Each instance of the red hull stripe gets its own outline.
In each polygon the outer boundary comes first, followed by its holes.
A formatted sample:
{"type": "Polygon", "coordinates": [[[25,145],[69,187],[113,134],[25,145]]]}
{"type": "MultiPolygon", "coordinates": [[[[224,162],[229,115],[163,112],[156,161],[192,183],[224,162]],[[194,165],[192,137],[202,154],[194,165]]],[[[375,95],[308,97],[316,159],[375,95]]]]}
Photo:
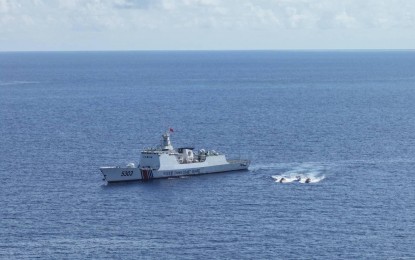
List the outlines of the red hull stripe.
{"type": "Polygon", "coordinates": [[[140,169],[142,179],[144,180],[148,180],[153,178],[153,173],[151,169],[140,169]]]}

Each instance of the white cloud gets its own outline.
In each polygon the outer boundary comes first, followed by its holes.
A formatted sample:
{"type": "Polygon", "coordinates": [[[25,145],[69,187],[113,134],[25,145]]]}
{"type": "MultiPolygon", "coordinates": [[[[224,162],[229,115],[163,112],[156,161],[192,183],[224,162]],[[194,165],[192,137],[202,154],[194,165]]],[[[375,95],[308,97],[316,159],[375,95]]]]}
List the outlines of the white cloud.
{"type": "MultiPolygon", "coordinates": [[[[182,42],[178,37],[193,37],[182,34],[200,31],[204,34],[219,35],[227,37],[254,35],[258,32],[280,35],[282,31],[307,31],[313,34],[324,34],[336,30],[353,35],[354,32],[385,30],[403,31],[407,33],[415,28],[415,1],[409,0],[253,0],[231,0],[225,1],[211,0],[54,0],[0,0],[0,34],[4,34],[1,39],[11,39],[6,43],[0,42],[0,48],[5,48],[14,39],[26,39],[30,42],[30,37],[50,39],[62,36],[76,38],[78,33],[99,33],[128,38],[138,34],[143,40],[156,33],[168,34],[172,41],[182,42]]],[[[272,36],[278,42],[277,36],[272,36]]]]}
{"type": "MultiPolygon", "coordinates": [[[[415,27],[415,2],[408,0],[363,1],[357,0],[341,1],[323,0],[319,1],[311,0],[297,0],[242,1],[232,0],[226,1],[206,0],[68,0],[50,1],[46,0],[20,1],[0,0],[0,13],[13,15],[17,24],[23,16],[30,17],[38,24],[43,22],[45,16],[54,16],[56,22],[60,22],[64,25],[73,22],[72,30],[81,23],[89,23],[95,25],[85,25],[84,27],[96,28],[101,26],[107,30],[109,23],[104,20],[112,20],[110,28],[116,29],[116,26],[132,25],[132,29],[136,27],[132,18],[138,15],[145,18],[148,23],[154,23],[161,27],[180,26],[181,21],[187,20],[214,20],[219,28],[223,23],[228,26],[237,25],[244,20],[244,26],[254,25],[269,26],[309,29],[321,27],[326,28],[344,27],[349,28],[369,26],[382,28],[405,27],[415,27]],[[165,24],[157,22],[162,16],[165,24]],[[183,17],[177,21],[177,16],[183,17]]],[[[201,23],[194,23],[195,27],[201,23]]],[[[189,25],[185,22],[184,27],[189,25]]]]}
{"type": "Polygon", "coordinates": [[[334,20],[336,21],[336,25],[344,26],[346,28],[352,28],[356,26],[357,26],[357,22],[355,18],[344,11],[335,15],[334,20]]]}
{"type": "Polygon", "coordinates": [[[0,0],[0,14],[10,13],[14,11],[16,9],[20,7],[20,3],[16,2],[18,1],[6,0],[0,0]]]}
{"type": "Polygon", "coordinates": [[[281,27],[281,23],[275,12],[274,13],[271,9],[260,7],[262,6],[254,5],[252,3],[248,3],[244,6],[249,10],[250,10],[254,18],[262,24],[273,24],[281,27]]]}
{"type": "Polygon", "coordinates": [[[160,4],[160,1],[156,0],[116,0],[113,2],[113,6],[117,8],[136,9],[148,9],[152,7],[156,6],[160,4]]]}

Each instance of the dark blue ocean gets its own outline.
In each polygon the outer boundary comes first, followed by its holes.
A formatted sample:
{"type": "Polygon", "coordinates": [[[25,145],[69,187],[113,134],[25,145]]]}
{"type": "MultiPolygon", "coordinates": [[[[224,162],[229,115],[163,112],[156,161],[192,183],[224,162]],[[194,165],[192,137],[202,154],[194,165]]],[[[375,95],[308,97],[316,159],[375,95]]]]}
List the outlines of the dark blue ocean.
{"type": "Polygon", "coordinates": [[[100,52],[0,53],[0,259],[78,259],[82,258],[105,259],[415,259],[415,51],[244,51],[220,52],[100,52]],[[188,145],[220,151],[232,158],[248,158],[253,161],[248,171],[108,185],[102,179],[99,166],[137,164],[141,148],[159,144],[161,134],[169,127],[173,128],[172,141],[176,147],[188,145]],[[272,177],[284,176],[289,178],[298,175],[311,177],[314,183],[278,183],[272,177]]]}

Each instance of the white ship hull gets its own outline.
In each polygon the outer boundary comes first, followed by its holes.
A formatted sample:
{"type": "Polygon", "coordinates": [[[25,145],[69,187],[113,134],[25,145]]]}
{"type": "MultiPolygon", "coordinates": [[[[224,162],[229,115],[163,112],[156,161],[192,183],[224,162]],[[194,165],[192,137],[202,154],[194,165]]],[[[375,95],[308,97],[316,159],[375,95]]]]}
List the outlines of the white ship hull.
{"type": "Polygon", "coordinates": [[[145,181],[153,179],[187,176],[214,173],[243,170],[249,169],[250,160],[227,160],[225,155],[219,153],[213,150],[209,151],[202,149],[198,152],[194,152],[192,147],[183,147],[175,150],[170,141],[170,135],[167,131],[162,137],[162,142],[160,147],[144,149],[141,153],[140,160],[140,165],[136,166],[132,163],[124,167],[101,167],[100,169],[104,177],[104,180],[108,182],[133,181],[141,180],[145,181]]]}
{"type": "Polygon", "coordinates": [[[211,165],[207,162],[187,164],[181,164],[171,169],[159,169],[157,170],[148,168],[132,167],[101,167],[100,169],[104,177],[104,180],[108,182],[137,181],[145,181],[153,179],[167,178],[176,177],[197,175],[233,171],[247,170],[249,165],[249,160],[229,160],[227,164],[211,165]]]}

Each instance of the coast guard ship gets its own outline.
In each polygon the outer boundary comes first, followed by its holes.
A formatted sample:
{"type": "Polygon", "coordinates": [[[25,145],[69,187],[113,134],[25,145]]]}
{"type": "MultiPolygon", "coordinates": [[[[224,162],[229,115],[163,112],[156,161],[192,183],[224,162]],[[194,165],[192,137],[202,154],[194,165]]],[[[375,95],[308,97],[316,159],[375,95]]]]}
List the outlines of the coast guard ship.
{"type": "Polygon", "coordinates": [[[161,146],[145,149],[141,153],[140,162],[137,167],[133,162],[124,167],[117,166],[103,167],[99,167],[104,177],[104,180],[108,182],[131,181],[141,180],[145,181],[153,179],[185,176],[224,172],[242,170],[247,170],[251,161],[242,159],[232,160],[226,159],[226,156],[213,150],[209,151],[202,149],[197,152],[191,147],[185,147],[174,149],[170,140],[170,132],[174,132],[171,128],[162,135],[161,146]]]}

